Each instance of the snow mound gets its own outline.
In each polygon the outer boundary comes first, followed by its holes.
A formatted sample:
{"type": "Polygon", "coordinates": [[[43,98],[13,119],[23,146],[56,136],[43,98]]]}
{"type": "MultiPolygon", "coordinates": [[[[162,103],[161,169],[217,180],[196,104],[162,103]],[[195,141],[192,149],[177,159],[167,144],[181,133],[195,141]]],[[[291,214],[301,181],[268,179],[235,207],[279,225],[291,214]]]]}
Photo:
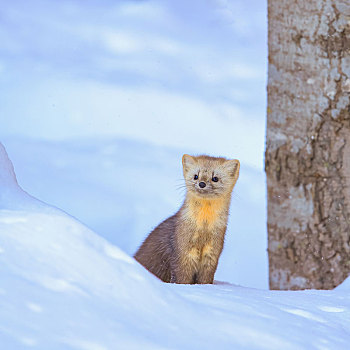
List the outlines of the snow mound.
{"type": "Polygon", "coordinates": [[[0,189],[1,193],[0,222],[0,339],[1,349],[7,350],[32,348],[49,350],[64,349],[98,350],[113,349],[248,349],[252,350],[259,349],[277,350],[284,349],[348,349],[350,341],[350,298],[348,292],[334,291],[278,292],[237,287],[226,283],[215,285],[184,285],[164,284],[145,270],[133,259],[70,216],[31,197],[18,186],[12,165],[1,145],[0,162],[0,189]]]}
{"type": "Polygon", "coordinates": [[[27,194],[26,192],[22,190],[18,184],[12,163],[8,157],[7,153],[3,145],[0,142],[0,209],[15,209],[22,210],[20,209],[32,210],[39,209],[44,210],[50,207],[43,203],[27,194]]]}
{"type": "Polygon", "coordinates": [[[1,168],[0,177],[0,185],[2,189],[6,187],[16,188],[18,186],[17,181],[12,163],[9,159],[5,149],[3,145],[0,142],[0,164],[1,168]]]}
{"type": "Polygon", "coordinates": [[[16,349],[21,346],[34,346],[45,349],[65,348],[98,349],[113,348],[112,344],[128,344],[132,338],[129,333],[131,328],[128,324],[134,319],[142,320],[148,316],[150,310],[163,302],[162,298],[174,299],[170,292],[163,290],[163,286],[157,279],[147,272],[133,259],[116,247],[110,244],[70,216],[31,197],[18,186],[13,167],[3,146],[0,144],[0,285],[0,334],[1,344],[7,349],[16,349]]]}

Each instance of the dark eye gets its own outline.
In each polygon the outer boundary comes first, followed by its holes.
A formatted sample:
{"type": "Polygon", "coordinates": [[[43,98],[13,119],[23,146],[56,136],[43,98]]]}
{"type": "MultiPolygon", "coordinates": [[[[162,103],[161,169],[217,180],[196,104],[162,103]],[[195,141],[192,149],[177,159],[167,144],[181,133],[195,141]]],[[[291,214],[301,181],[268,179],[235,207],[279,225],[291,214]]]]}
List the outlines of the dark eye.
{"type": "Polygon", "coordinates": [[[218,182],[219,181],[218,176],[217,178],[216,176],[212,178],[213,183],[214,182],[218,182]]]}
{"type": "Polygon", "coordinates": [[[194,180],[197,180],[198,179],[198,175],[194,175],[194,180]]]}

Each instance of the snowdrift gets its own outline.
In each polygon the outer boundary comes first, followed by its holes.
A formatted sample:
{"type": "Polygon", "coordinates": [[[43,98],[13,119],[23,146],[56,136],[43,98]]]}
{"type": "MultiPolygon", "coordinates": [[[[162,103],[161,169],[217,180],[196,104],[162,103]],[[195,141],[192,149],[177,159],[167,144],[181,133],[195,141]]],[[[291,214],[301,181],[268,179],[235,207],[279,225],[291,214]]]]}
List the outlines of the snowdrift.
{"type": "Polygon", "coordinates": [[[38,201],[23,191],[19,186],[11,163],[3,147],[0,143],[0,343],[2,349],[18,349],[31,347],[39,349],[197,349],[347,349],[350,342],[350,297],[348,291],[273,292],[238,287],[226,284],[196,286],[163,284],[145,270],[133,259],[62,211],[38,201]]]}
{"type": "MultiPolygon", "coordinates": [[[[154,322],[161,323],[164,316],[156,313],[152,318],[152,310],[162,306],[164,313],[177,297],[165,289],[157,279],[144,271],[142,267],[133,259],[95,234],[73,218],[61,211],[37,200],[26,193],[18,186],[13,167],[3,147],[0,143],[0,271],[1,275],[0,290],[0,342],[3,349],[18,349],[21,345],[34,346],[45,349],[75,348],[90,349],[118,348],[117,343],[128,349],[133,344],[147,348],[147,335],[140,339],[140,335],[153,333],[148,329],[154,322]]],[[[153,332],[158,333],[156,328],[153,332]]]]}

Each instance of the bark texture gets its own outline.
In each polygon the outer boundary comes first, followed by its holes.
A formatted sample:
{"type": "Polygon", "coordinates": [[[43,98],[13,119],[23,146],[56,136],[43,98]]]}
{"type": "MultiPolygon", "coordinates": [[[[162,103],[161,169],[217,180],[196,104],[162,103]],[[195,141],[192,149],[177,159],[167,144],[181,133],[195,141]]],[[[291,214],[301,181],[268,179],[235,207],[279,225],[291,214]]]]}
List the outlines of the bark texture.
{"type": "Polygon", "coordinates": [[[343,281],[350,273],[350,50],[350,0],[268,0],[268,31],[269,53],[268,85],[267,134],[265,161],[267,180],[268,210],[268,243],[270,282],[270,289],[332,289],[343,281]]]}

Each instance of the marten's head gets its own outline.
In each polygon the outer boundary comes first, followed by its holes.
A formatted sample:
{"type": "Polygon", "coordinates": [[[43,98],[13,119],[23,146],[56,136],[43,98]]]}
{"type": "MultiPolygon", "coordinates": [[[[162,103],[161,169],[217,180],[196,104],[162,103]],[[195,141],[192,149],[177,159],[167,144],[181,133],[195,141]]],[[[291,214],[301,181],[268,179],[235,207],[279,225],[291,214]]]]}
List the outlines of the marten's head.
{"type": "Polygon", "coordinates": [[[225,196],[231,193],[239,175],[240,163],[237,159],[231,160],[223,158],[211,157],[204,155],[195,157],[186,154],[182,156],[183,172],[186,185],[188,192],[197,196],[205,198],[212,198],[225,196]]]}

